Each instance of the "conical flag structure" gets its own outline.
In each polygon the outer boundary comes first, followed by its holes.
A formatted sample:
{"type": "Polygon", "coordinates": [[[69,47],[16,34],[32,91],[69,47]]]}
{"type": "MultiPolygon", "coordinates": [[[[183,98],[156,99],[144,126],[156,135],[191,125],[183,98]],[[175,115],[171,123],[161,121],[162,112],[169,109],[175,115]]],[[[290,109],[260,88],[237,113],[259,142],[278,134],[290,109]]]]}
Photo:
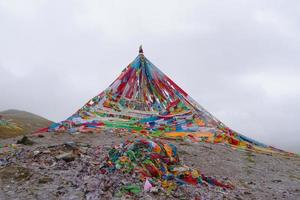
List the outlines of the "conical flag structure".
{"type": "Polygon", "coordinates": [[[80,109],[74,114],[67,119],[61,122],[53,124],[42,131],[57,132],[100,132],[104,129],[119,129],[134,133],[139,133],[155,137],[174,138],[180,138],[195,141],[203,141],[215,143],[225,143],[237,147],[260,150],[260,149],[274,151],[275,149],[246,137],[230,129],[208,112],[195,101],[182,89],[167,76],[155,66],[144,56],[143,49],[140,47],[138,56],[124,69],[119,77],[104,91],[90,100],[80,109]]]}

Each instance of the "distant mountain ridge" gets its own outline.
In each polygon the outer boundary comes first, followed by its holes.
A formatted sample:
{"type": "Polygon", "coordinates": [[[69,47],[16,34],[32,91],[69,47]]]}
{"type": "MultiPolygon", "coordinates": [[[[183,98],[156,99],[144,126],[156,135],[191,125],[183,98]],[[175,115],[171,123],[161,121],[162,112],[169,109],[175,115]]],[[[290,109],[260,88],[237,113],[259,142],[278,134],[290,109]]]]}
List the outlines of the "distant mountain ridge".
{"type": "Polygon", "coordinates": [[[18,110],[14,109],[8,109],[10,110],[1,111],[0,114],[0,120],[2,119],[3,122],[6,122],[1,124],[0,127],[0,139],[3,139],[13,137],[20,135],[24,135],[32,132],[42,127],[48,126],[53,122],[47,119],[35,114],[25,111],[18,110]]]}

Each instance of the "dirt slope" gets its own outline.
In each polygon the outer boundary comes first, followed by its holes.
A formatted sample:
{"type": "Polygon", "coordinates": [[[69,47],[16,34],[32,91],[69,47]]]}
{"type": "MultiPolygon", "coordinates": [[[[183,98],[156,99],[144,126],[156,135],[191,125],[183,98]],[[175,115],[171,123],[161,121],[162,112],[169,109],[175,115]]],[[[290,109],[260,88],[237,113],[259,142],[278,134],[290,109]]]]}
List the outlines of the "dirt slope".
{"type": "MultiPolygon", "coordinates": [[[[101,159],[107,154],[110,147],[133,137],[132,135],[117,135],[111,132],[105,132],[96,134],[85,134],[71,135],[67,133],[45,133],[45,137],[29,137],[36,143],[32,146],[19,145],[16,149],[18,153],[2,154],[2,167],[0,164],[0,199],[118,199],[116,191],[116,185],[137,182],[137,178],[116,173],[109,176],[99,173],[102,163],[101,159]],[[55,155],[65,152],[63,145],[71,142],[80,143],[81,155],[70,161],[56,160],[55,155]]],[[[297,199],[300,195],[300,162],[299,157],[292,157],[274,156],[234,150],[227,146],[202,143],[190,143],[178,141],[167,141],[176,145],[182,162],[191,167],[198,169],[204,174],[232,183],[236,187],[232,190],[224,190],[211,186],[184,186],[169,194],[162,191],[155,193],[143,192],[137,197],[128,195],[126,199],[240,199],[297,199]]],[[[0,144],[14,143],[18,138],[0,140],[0,144]]],[[[139,186],[143,189],[143,182],[139,186]]]]}

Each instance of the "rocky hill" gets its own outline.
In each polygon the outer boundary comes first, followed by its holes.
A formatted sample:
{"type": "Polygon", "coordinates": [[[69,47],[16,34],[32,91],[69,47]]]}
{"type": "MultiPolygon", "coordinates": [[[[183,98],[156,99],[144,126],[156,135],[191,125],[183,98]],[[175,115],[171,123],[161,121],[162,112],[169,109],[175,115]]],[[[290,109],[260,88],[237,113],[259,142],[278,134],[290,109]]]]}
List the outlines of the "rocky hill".
{"type": "Polygon", "coordinates": [[[0,139],[8,138],[26,134],[41,128],[48,126],[53,122],[42,117],[29,112],[17,110],[10,109],[5,111],[0,112],[1,121],[0,126],[0,139]]]}

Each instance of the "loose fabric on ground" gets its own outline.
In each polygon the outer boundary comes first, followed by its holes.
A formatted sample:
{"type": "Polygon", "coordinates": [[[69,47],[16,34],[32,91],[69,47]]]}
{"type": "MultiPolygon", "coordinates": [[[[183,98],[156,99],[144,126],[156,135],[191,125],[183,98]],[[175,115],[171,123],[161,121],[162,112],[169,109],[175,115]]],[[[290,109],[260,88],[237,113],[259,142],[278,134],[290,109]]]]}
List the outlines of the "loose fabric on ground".
{"type": "Polygon", "coordinates": [[[110,150],[106,159],[106,163],[101,168],[101,173],[113,173],[117,171],[125,173],[137,174],[139,179],[145,183],[144,190],[149,191],[154,187],[158,185],[167,190],[174,190],[179,186],[183,186],[188,184],[195,185],[211,185],[223,188],[224,189],[233,189],[232,185],[227,183],[223,183],[211,177],[206,176],[195,169],[189,167],[180,162],[180,161],[176,146],[162,142],[161,140],[155,140],[139,139],[135,141],[126,141],[126,142],[116,146],[110,150]]]}

